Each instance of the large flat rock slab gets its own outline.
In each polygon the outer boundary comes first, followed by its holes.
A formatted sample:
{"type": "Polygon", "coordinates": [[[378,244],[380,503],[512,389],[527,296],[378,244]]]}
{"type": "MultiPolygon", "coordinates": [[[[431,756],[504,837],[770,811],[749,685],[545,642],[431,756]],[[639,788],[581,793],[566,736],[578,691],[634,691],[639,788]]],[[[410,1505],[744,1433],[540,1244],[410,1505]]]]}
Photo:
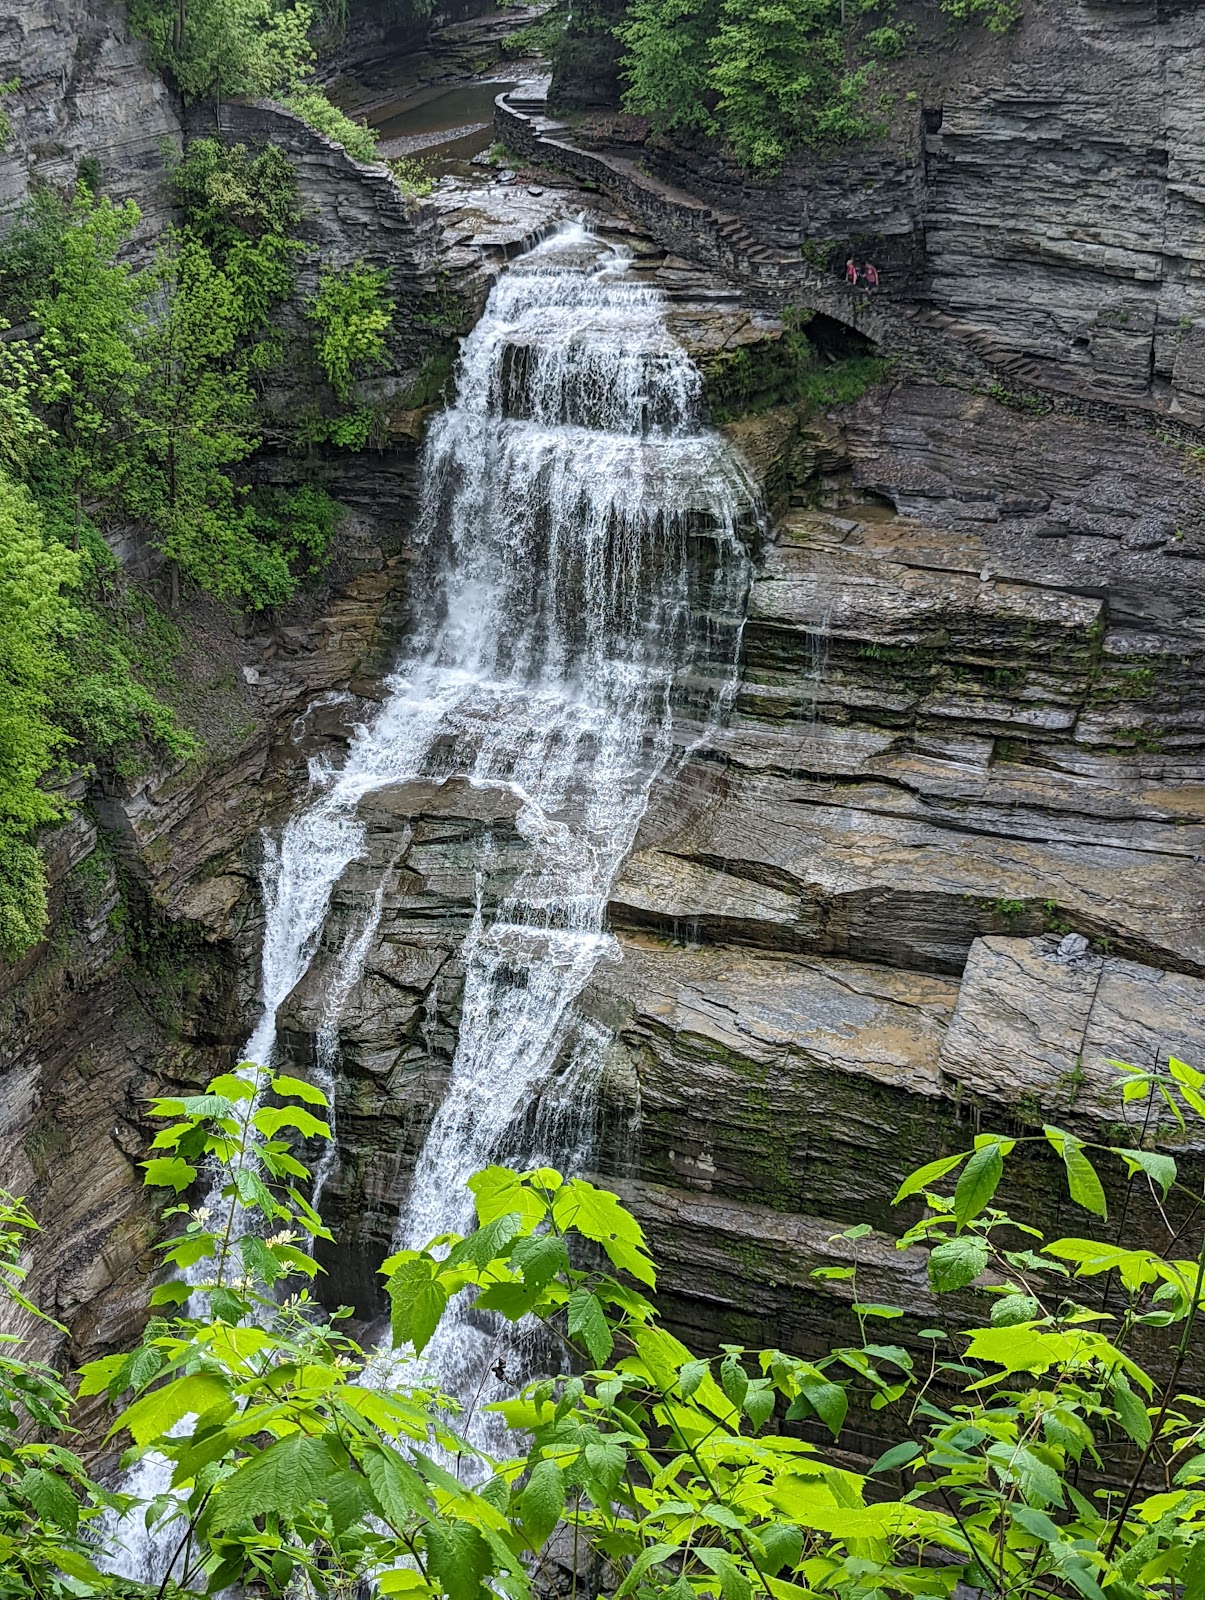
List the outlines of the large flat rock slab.
{"type": "Polygon", "coordinates": [[[1011,817],[1003,796],[995,807],[903,803],[896,788],[865,782],[840,788],[769,774],[727,773],[700,803],[715,774],[702,762],[684,769],[659,792],[646,822],[645,845],[626,866],[612,894],[612,916],[621,925],[666,930],[696,922],[702,935],[953,973],[960,972],[975,937],[992,932],[1037,932],[1050,923],[1064,923],[1158,963],[1205,974],[1205,871],[1175,825],[1145,825],[1127,837],[1117,822],[1104,831],[1114,837],[1098,844],[1087,824],[1070,831],[1055,820],[1011,817]]]}
{"type": "Polygon", "coordinates": [[[1101,592],[1039,576],[977,534],[942,529],[868,505],[851,516],[797,509],[779,525],[753,582],[733,717],[656,787],[634,854],[612,892],[616,925],[695,939],[958,974],[977,936],[1079,932],[1110,952],[1161,968],[1205,976],[1205,704],[1195,689],[1198,662],[1175,617],[1161,636],[1114,621],[1115,607],[1101,592]]]}
{"type": "Polygon", "coordinates": [[[623,1116],[639,1105],[639,1129],[634,1145],[627,1121],[621,1131],[627,1171],[635,1149],[641,1173],[653,1180],[803,1214],[838,1215],[863,1202],[881,1212],[889,1203],[899,1162],[930,1149],[943,1097],[938,1055],[957,989],[948,979],[856,963],[674,944],[626,935],[619,940],[618,960],[600,967],[583,999],[584,1008],[614,1032],[617,1056],[610,1075],[625,1073],[623,1116]]]}
{"type": "MultiPolygon", "coordinates": [[[[1125,1119],[1117,1059],[1145,1069],[1165,1066],[1170,1055],[1205,1067],[1205,980],[1078,948],[1077,941],[1052,936],[1040,939],[984,938],[973,945],[941,1053],[941,1069],[962,1089],[1033,1116],[1060,1100],[1073,1114],[1108,1121],[1125,1119]]],[[[1180,1144],[1181,1132],[1168,1111],[1158,1104],[1131,1114],[1134,1143],[1143,1133],[1180,1144]]]]}

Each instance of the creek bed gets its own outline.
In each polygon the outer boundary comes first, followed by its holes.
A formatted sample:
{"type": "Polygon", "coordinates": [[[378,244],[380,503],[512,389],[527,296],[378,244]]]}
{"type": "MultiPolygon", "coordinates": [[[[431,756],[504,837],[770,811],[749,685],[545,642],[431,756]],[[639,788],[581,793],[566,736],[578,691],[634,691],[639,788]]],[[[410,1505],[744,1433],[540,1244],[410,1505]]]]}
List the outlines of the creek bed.
{"type": "Polygon", "coordinates": [[[385,160],[407,159],[418,161],[431,176],[438,176],[470,161],[494,144],[493,117],[496,96],[517,86],[514,79],[474,79],[425,87],[373,109],[366,119],[380,137],[379,154],[385,160]]]}

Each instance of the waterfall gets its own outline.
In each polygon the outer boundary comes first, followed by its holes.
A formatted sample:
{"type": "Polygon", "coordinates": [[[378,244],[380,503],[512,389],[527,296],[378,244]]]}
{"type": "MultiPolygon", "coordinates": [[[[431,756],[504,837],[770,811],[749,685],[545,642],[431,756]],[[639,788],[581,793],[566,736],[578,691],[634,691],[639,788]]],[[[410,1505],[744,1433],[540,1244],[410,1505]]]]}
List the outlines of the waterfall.
{"type": "MultiPolygon", "coordinates": [[[[263,1012],[247,1054],[263,1062],[272,1052],[276,1011],[310,965],[338,878],[366,843],[356,807],[368,793],[414,779],[456,776],[513,793],[524,854],[517,874],[483,854],[477,910],[463,950],[464,1006],[448,1089],[419,1157],[396,1242],[409,1246],[472,1223],[465,1179],[491,1160],[578,1162],[606,1038],[596,1026],[574,1024],[574,1003],[614,943],[605,926],[606,897],[635,836],[654,778],[717,712],[730,692],[749,570],[744,537],[757,520],[757,497],[738,455],[704,425],[699,372],[667,330],[660,293],[634,280],[630,258],[574,225],[515,262],[493,288],[481,322],[463,343],[455,403],[433,422],[424,451],[417,573],[408,647],[377,716],[357,731],[341,770],[314,769],[309,795],[266,858],[263,1012]]],[[[452,1307],[427,1354],[445,1388],[469,1400],[479,1394],[492,1359],[493,1331],[452,1307]]],[[[334,1075],[337,1013],[358,977],[383,910],[381,890],[365,923],[347,934],[322,1019],[322,1076],[334,1075]]]]}

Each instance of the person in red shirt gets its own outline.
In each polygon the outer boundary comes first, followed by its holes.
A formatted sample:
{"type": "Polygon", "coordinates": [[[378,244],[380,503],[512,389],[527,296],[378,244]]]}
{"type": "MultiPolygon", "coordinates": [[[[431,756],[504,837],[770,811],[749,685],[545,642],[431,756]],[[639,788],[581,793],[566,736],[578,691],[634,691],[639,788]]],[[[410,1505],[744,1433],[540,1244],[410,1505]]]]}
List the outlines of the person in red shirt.
{"type": "Polygon", "coordinates": [[[879,287],[879,275],[873,263],[867,261],[864,274],[866,284],[868,288],[874,290],[879,287]]]}
{"type": "Polygon", "coordinates": [[[852,286],[857,284],[858,280],[858,272],[853,258],[848,258],[846,265],[846,270],[845,281],[852,286]]]}

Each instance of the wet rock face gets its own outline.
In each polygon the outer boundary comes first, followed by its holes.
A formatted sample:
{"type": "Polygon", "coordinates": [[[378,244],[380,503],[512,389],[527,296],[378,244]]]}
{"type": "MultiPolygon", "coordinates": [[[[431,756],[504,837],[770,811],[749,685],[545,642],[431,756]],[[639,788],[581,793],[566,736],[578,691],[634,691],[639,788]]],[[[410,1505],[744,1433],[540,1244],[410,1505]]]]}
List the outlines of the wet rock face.
{"type": "Polygon", "coordinates": [[[1089,592],[1108,587],[1112,616],[1138,624],[1149,613],[1155,632],[1166,632],[1177,614],[1193,638],[1200,585],[1192,558],[1205,550],[1205,480],[1190,442],[1127,425],[1120,411],[1055,409],[1045,396],[990,395],[930,382],[902,382],[867,395],[844,422],[845,445],[855,485],[884,495],[904,513],[939,526],[978,532],[1022,578],[1089,592]]]}
{"type": "MultiPolygon", "coordinates": [[[[640,1088],[640,1130],[622,1173],[663,1267],[661,1286],[672,1319],[699,1341],[739,1338],[811,1350],[838,1333],[847,1314],[840,1292],[807,1277],[837,1247],[823,1242],[855,1220],[898,1231],[889,1199],[909,1169],[968,1144],[974,1129],[1054,1123],[1132,1143],[1112,1062],[1205,1058],[1203,739],[1196,712],[1201,661],[1197,563],[1127,549],[1123,541],[960,534],[877,509],[849,507],[846,514],[797,510],[780,522],[752,588],[740,686],[730,724],[661,781],[611,901],[624,961],[597,978],[585,1000],[609,1024],[640,1088]]],[[[856,468],[903,498],[923,483],[936,509],[992,481],[984,469],[1004,419],[985,418],[985,455],[946,456],[944,493],[937,493],[939,434],[914,414],[910,452],[902,442],[905,396],[863,403],[851,432],[856,468]]],[[[1083,456],[1049,462],[1013,430],[1019,494],[1047,469],[1076,478],[1083,456]]],[[[1058,1174],[1038,1163],[1018,1201],[1050,1223],[1061,1204],[1058,1174]]],[[[885,1299],[926,1316],[905,1262],[883,1259],[885,1299]]],[[[1170,1123],[1155,1136],[1184,1146],[1170,1123]]]]}
{"type": "Polygon", "coordinates": [[[398,1218],[404,1211],[415,1161],[444,1091],[456,1040],[465,975],[460,953],[475,913],[489,918],[495,907],[478,903],[481,864],[487,852],[495,872],[513,856],[517,872],[523,845],[514,826],[519,801],[513,793],[450,780],[444,783],[409,783],[373,793],[360,808],[367,835],[363,854],[346,869],[334,892],[318,955],[278,1015],[277,1033],[283,1059],[305,1075],[334,1074],[333,1113],[338,1155],[323,1184],[322,1209],[338,1243],[318,1252],[327,1273],[321,1292],[333,1303],[351,1303],[366,1317],[378,1310],[377,1265],[389,1252],[398,1218]],[[340,1001],[340,969],[347,941],[363,924],[383,883],[380,921],[361,972],[340,1001]]]}
{"type": "Polygon", "coordinates": [[[13,130],[0,155],[0,233],[6,231],[4,214],[21,202],[38,182],[70,193],[82,169],[108,192],[135,199],[144,216],[140,237],[149,240],[164,218],[159,182],[164,165],[163,145],[179,147],[181,132],[180,107],[161,78],[147,63],[143,45],[131,35],[123,6],[116,0],[13,0],[0,19],[0,80],[19,79],[18,89],[4,96],[4,110],[13,130]]]}

